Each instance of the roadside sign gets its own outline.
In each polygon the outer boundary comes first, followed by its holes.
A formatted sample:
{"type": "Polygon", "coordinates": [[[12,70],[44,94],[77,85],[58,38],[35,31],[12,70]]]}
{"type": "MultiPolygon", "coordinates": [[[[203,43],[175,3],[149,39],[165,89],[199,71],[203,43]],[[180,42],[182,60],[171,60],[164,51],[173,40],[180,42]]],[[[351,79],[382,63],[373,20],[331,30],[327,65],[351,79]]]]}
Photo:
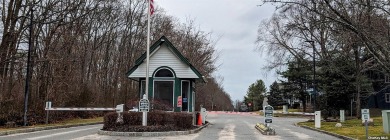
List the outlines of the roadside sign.
{"type": "Polygon", "coordinates": [[[264,108],[265,112],[264,110],[265,123],[272,123],[273,113],[273,107],[269,105],[268,105],[264,108]]]}
{"type": "Polygon", "coordinates": [[[365,127],[366,131],[365,129],[366,133],[366,139],[368,139],[368,122],[370,118],[369,111],[369,109],[361,109],[362,120],[364,121],[365,127]]]}
{"type": "Polygon", "coordinates": [[[265,123],[272,123],[272,119],[265,119],[265,123]]]}
{"type": "Polygon", "coordinates": [[[368,121],[370,119],[369,110],[370,109],[361,109],[361,113],[362,117],[361,117],[363,121],[368,121]]]}
{"type": "Polygon", "coordinates": [[[178,96],[177,101],[177,107],[182,107],[182,96],[178,96]]]}
{"type": "Polygon", "coordinates": [[[149,100],[147,99],[141,99],[139,103],[139,111],[142,112],[149,112],[149,100]]]}

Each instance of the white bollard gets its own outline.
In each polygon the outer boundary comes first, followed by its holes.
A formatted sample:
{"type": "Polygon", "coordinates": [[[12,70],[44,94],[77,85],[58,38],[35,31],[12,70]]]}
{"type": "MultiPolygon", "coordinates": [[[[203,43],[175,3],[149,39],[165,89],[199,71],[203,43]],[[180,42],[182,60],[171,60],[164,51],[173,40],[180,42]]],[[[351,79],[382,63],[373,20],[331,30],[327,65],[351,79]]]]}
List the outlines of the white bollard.
{"type": "Polygon", "coordinates": [[[345,110],[340,110],[340,122],[345,122],[345,110]]]}
{"type": "Polygon", "coordinates": [[[287,105],[283,105],[283,114],[287,114],[288,112],[288,106],[287,105]]]}
{"type": "Polygon", "coordinates": [[[206,109],[202,107],[200,112],[202,119],[202,124],[205,124],[206,119],[207,115],[207,113],[206,109]]]}
{"type": "Polygon", "coordinates": [[[118,116],[116,122],[119,123],[123,123],[123,117],[121,113],[123,112],[124,108],[124,104],[120,104],[116,106],[116,111],[118,114],[118,116]]]}
{"type": "Polygon", "coordinates": [[[315,128],[321,128],[321,111],[315,111],[315,128]]]}
{"type": "Polygon", "coordinates": [[[382,122],[383,127],[383,131],[385,134],[389,134],[390,132],[390,110],[382,110],[382,118],[383,124],[382,122]]]}

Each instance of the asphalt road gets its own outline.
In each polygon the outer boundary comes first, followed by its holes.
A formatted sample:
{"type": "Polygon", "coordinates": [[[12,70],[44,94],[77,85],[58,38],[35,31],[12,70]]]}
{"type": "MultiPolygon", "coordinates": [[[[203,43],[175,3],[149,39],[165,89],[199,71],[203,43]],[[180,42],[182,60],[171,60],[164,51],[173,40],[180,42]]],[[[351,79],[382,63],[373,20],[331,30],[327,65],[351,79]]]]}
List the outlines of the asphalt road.
{"type": "Polygon", "coordinates": [[[64,128],[48,130],[39,131],[26,133],[13,134],[11,135],[0,136],[0,140],[68,140],[82,137],[84,136],[96,134],[103,126],[102,124],[97,124],[99,125],[89,125],[76,127],[64,128]]]}
{"type": "Polygon", "coordinates": [[[276,135],[272,136],[263,135],[254,127],[256,123],[263,122],[263,117],[253,114],[246,113],[240,114],[236,114],[221,112],[209,112],[207,119],[211,124],[199,132],[195,134],[175,136],[155,137],[123,137],[98,135],[97,131],[102,128],[102,125],[93,125],[76,127],[59,129],[41,131],[28,133],[24,133],[4,136],[0,136],[0,140],[22,140],[20,139],[29,140],[67,140],[71,139],[78,140],[120,140],[183,140],[260,140],[264,139],[271,140],[301,140],[305,139],[328,140],[334,140],[339,138],[318,132],[295,126],[294,123],[307,120],[307,118],[282,118],[274,117],[271,127],[275,128],[276,135]]]}

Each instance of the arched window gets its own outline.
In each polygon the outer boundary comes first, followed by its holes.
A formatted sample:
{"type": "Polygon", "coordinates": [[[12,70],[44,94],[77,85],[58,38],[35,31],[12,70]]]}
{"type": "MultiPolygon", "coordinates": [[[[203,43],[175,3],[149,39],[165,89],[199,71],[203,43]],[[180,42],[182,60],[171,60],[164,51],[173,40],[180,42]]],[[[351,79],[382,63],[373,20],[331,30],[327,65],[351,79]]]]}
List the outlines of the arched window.
{"type": "Polygon", "coordinates": [[[155,77],[174,77],[173,73],[168,69],[161,69],[156,72],[155,77]]]}
{"type": "Polygon", "coordinates": [[[174,73],[170,69],[166,67],[158,68],[154,75],[153,94],[154,101],[155,101],[159,102],[159,104],[164,104],[168,106],[167,108],[166,108],[162,110],[169,111],[173,111],[174,103],[174,87],[175,83],[174,78],[175,77],[174,73]]]}

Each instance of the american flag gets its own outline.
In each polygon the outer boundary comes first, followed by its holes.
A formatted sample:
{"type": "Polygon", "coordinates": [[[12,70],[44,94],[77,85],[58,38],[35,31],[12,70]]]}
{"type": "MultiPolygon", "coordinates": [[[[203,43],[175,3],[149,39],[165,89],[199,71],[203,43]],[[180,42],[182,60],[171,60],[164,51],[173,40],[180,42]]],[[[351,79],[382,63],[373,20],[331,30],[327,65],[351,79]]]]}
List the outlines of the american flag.
{"type": "Polygon", "coordinates": [[[150,15],[153,15],[154,11],[154,2],[153,1],[155,0],[150,0],[150,15]]]}

